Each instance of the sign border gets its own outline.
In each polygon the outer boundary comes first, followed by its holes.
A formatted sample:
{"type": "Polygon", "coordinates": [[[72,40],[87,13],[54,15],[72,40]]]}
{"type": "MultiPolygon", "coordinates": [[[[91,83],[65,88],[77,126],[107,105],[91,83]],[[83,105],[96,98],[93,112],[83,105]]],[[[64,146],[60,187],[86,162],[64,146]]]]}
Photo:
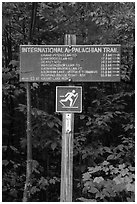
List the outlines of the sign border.
{"type": "Polygon", "coordinates": [[[82,86],[74,86],[70,85],[72,86],[56,86],[56,112],[59,113],[82,113],[82,86]],[[81,93],[80,102],[80,110],[76,111],[77,110],[73,111],[74,110],[68,111],[70,110],[64,111],[63,110],[61,111],[57,110],[57,106],[58,108],[57,103],[58,105],[57,100],[57,91],[59,87],[61,88],[65,88],[63,87],[68,88],[80,88],[81,93]]]}
{"type": "Polygon", "coordinates": [[[99,46],[120,46],[121,48],[121,44],[97,44],[93,45],[89,44],[85,45],[77,45],[79,44],[73,45],[37,45],[31,44],[33,45],[22,44],[24,45],[20,45],[20,49],[22,47],[64,47],[62,46],[66,47],[70,47],[68,46],[74,47],[83,46],[81,47],[86,46],[91,46],[92,47],[97,46],[101,47],[99,46]]]}

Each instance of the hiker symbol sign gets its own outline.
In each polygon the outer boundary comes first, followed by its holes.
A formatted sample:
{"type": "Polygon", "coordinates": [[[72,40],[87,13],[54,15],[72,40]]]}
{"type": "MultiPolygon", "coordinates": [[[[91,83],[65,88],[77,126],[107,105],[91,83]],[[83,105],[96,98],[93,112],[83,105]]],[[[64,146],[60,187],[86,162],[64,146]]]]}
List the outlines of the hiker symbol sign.
{"type": "Polygon", "coordinates": [[[78,113],[82,112],[82,87],[78,86],[57,86],[56,89],[56,112],[69,112],[78,113]]]}

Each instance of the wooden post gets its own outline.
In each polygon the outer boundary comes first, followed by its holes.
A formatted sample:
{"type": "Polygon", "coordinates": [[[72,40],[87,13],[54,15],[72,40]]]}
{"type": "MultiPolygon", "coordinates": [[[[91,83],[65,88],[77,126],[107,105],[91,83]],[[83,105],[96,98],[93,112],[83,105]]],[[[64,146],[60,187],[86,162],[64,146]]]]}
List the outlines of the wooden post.
{"type": "Polygon", "coordinates": [[[61,171],[61,197],[60,202],[72,202],[72,189],[73,181],[72,183],[73,175],[73,140],[74,122],[74,114],[72,113],[63,113],[63,117],[62,132],[62,154],[61,171]]]}
{"type": "MultiPolygon", "coordinates": [[[[72,198],[73,182],[73,143],[74,125],[74,113],[63,113],[62,132],[62,152],[61,171],[61,191],[60,202],[72,202],[72,198]]],[[[65,44],[68,45],[72,45],[76,44],[76,36],[74,35],[65,35],[65,44]]]]}

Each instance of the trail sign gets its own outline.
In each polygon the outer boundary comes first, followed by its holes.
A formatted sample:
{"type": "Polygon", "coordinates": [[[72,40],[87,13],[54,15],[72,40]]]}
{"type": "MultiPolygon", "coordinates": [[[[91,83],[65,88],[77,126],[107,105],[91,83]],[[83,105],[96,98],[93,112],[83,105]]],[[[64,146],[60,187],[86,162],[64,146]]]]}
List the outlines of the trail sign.
{"type": "Polygon", "coordinates": [[[80,81],[86,82],[103,81],[120,81],[120,59],[121,55],[120,53],[121,45],[70,45],[72,46],[66,45],[20,45],[20,81],[29,82],[37,81],[40,82],[58,82],[71,81],[75,82],[80,81]]]}
{"type": "Polygon", "coordinates": [[[82,112],[82,87],[78,86],[57,86],[56,89],[56,112],[65,112],[78,113],[82,112]]]}

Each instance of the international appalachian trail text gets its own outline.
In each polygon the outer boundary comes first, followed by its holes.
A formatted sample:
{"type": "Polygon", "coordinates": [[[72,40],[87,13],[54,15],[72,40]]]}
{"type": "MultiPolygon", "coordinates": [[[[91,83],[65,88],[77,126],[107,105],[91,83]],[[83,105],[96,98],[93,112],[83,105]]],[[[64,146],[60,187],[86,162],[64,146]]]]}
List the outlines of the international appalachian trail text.
{"type": "Polygon", "coordinates": [[[22,53],[27,53],[25,52],[32,53],[38,53],[36,52],[41,53],[102,53],[100,52],[107,53],[118,53],[118,48],[116,47],[71,47],[73,48],[65,47],[22,47],[21,50],[22,53]]]}

